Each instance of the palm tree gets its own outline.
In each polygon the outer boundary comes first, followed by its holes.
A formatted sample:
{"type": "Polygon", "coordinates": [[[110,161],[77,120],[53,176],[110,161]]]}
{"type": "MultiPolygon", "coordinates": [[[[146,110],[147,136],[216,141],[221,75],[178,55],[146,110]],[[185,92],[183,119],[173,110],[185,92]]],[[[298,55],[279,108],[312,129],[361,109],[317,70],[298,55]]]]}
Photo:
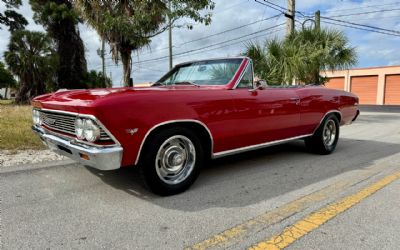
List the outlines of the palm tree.
{"type": "Polygon", "coordinates": [[[254,62],[256,74],[271,84],[291,83],[293,79],[305,83],[321,84],[325,81],[320,75],[320,71],[346,69],[356,64],[357,60],[355,49],[349,46],[348,40],[342,32],[334,30],[318,29],[311,29],[309,28],[294,32],[282,41],[277,39],[267,40],[264,45],[253,43],[248,44],[244,54],[252,58],[254,62]]]}
{"type": "Polygon", "coordinates": [[[78,25],[81,21],[81,19],[69,0],[28,0],[34,12],[34,18],[35,22],[43,25],[49,37],[50,37],[55,41],[57,53],[59,56],[59,62],[57,70],[57,88],[77,89],[86,87],[84,83],[87,71],[87,63],[85,57],[85,49],[84,44],[80,36],[78,25]]]}
{"type": "Polygon", "coordinates": [[[185,1],[177,0],[153,0],[149,1],[135,0],[109,1],[72,0],[76,8],[87,23],[94,28],[101,37],[110,44],[113,58],[116,64],[121,59],[123,66],[125,86],[129,86],[131,75],[131,53],[146,46],[151,42],[151,38],[161,33],[169,28],[169,19],[172,25],[178,18],[183,17],[199,22],[210,23],[211,19],[210,14],[199,11],[207,8],[212,9],[215,4],[210,0],[189,0],[185,1]]]}
{"type": "Polygon", "coordinates": [[[13,32],[8,46],[8,50],[4,53],[4,57],[10,71],[19,78],[20,82],[16,98],[16,103],[21,104],[26,104],[35,96],[45,93],[47,84],[54,80],[54,70],[57,65],[57,58],[55,57],[53,45],[50,38],[43,33],[39,32],[33,32],[25,30],[13,32]]]}

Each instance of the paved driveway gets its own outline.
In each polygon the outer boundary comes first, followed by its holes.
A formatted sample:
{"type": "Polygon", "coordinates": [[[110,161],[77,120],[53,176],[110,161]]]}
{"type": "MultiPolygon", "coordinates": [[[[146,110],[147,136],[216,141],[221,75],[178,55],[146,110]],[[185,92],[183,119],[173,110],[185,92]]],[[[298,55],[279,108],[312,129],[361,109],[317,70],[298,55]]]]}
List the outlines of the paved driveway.
{"type": "Polygon", "coordinates": [[[188,248],[207,249],[242,249],[267,246],[276,235],[284,244],[274,246],[298,249],[310,248],[317,249],[385,248],[394,249],[400,245],[400,219],[395,208],[399,208],[400,183],[400,114],[390,113],[363,113],[354,125],[342,127],[341,138],[334,154],[326,156],[313,155],[307,152],[301,140],[287,144],[217,160],[206,166],[195,185],[185,193],[170,197],[157,197],[142,187],[136,169],[126,169],[110,172],[102,172],[74,164],[61,166],[32,168],[15,171],[9,168],[0,170],[0,245],[5,249],[178,249],[188,248]],[[290,231],[291,235],[287,235],[288,230],[307,223],[310,215],[325,211],[325,215],[296,231],[290,231]],[[334,212],[326,213],[329,204],[336,205],[334,212]]]}

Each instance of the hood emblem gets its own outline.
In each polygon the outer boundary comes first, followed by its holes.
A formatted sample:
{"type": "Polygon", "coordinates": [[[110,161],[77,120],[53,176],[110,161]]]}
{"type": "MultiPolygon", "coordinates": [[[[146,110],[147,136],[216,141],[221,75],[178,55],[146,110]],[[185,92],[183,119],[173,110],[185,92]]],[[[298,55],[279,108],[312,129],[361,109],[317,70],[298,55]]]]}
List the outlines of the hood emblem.
{"type": "Polygon", "coordinates": [[[138,128],[133,128],[135,129],[126,129],[126,132],[132,136],[136,133],[138,132],[138,128]]]}
{"type": "Polygon", "coordinates": [[[44,119],[45,123],[49,125],[54,125],[56,123],[56,119],[50,118],[48,118],[48,117],[44,119]]]}

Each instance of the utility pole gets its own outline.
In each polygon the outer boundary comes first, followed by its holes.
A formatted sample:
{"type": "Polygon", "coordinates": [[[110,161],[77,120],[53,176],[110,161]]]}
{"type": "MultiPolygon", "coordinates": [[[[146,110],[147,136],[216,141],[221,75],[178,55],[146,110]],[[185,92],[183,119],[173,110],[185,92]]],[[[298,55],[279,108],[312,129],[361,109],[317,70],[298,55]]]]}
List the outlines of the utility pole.
{"type": "MultiPolygon", "coordinates": [[[[288,36],[294,33],[295,27],[295,0],[288,0],[287,14],[286,12],[285,15],[286,19],[287,17],[286,24],[286,36],[288,36]]],[[[292,80],[292,85],[296,85],[296,79],[295,76],[292,80]]],[[[290,85],[290,81],[288,84],[290,85]]]]}
{"type": "Polygon", "coordinates": [[[319,31],[320,29],[320,12],[319,10],[315,12],[315,29],[319,31]]]}
{"type": "Polygon", "coordinates": [[[105,42],[103,38],[101,40],[102,45],[101,43],[101,49],[99,49],[97,50],[97,54],[101,57],[102,63],[102,74],[104,78],[104,84],[106,81],[106,74],[105,57],[105,42]]]}
{"type": "MultiPolygon", "coordinates": [[[[320,30],[320,12],[319,10],[315,12],[315,29],[318,33],[320,30]]],[[[321,84],[320,77],[320,72],[319,70],[317,71],[315,73],[315,84],[319,85],[321,84]]],[[[320,68],[320,64],[318,68],[318,69],[320,68]]]]}
{"type": "Polygon", "coordinates": [[[287,18],[286,25],[287,28],[286,33],[287,36],[293,33],[295,28],[295,0],[288,0],[288,9],[287,7],[288,12],[284,14],[287,18]]]}
{"type": "MultiPolygon", "coordinates": [[[[169,69],[171,70],[173,66],[173,61],[172,40],[172,24],[171,17],[168,18],[169,26],[169,69]]],[[[171,4],[170,0],[168,4],[169,12],[171,12],[171,4]]]]}
{"type": "Polygon", "coordinates": [[[104,83],[106,83],[106,73],[105,58],[105,42],[103,37],[102,39],[102,47],[101,51],[102,63],[102,72],[104,80],[104,83]]]}

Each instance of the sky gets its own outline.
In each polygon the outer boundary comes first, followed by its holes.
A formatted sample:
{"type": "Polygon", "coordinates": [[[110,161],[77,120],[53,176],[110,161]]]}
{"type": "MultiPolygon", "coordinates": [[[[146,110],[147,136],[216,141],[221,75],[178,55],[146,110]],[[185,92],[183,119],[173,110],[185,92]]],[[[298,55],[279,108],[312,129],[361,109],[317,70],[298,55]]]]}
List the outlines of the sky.
{"type": "MultiPolygon", "coordinates": [[[[194,24],[193,29],[177,28],[173,29],[173,44],[174,64],[186,61],[219,57],[239,56],[249,42],[263,42],[267,39],[285,37],[285,18],[276,5],[286,7],[286,0],[269,0],[276,9],[261,4],[253,0],[214,0],[216,8],[212,12],[212,23],[208,26],[201,24],[194,24]],[[244,27],[230,31],[226,31],[242,26],[244,27]]],[[[381,31],[385,33],[397,34],[397,36],[329,24],[325,22],[339,23],[328,19],[322,19],[321,27],[334,28],[343,31],[348,38],[351,46],[356,48],[358,56],[358,64],[354,67],[368,67],[377,66],[400,65],[400,1],[386,0],[296,0],[296,29],[301,29],[303,25],[312,25],[310,21],[303,23],[319,9],[322,16],[359,24],[373,26],[392,31],[381,31]]],[[[132,78],[135,83],[156,81],[169,70],[168,51],[168,31],[153,38],[150,45],[132,54],[133,64],[132,78]]],[[[101,58],[97,55],[97,51],[101,46],[100,38],[94,30],[85,24],[80,24],[79,28],[81,36],[85,46],[88,69],[101,70],[101,58]]],[[[117,66],[112,60],[108,46],[106,52],[106,70],[115,87],[122,86],[122,66],[120,62],[117,66]]],[[[23,0],[23,4],[18,11],[25,16],[29,23],[27,30],[44,31],[42,27],[33,21],[33,13],[27,0],[23,0]]],[[[0,55],[2,60],[9,41],[9,32],[4,27],[0,31],[0,55]]],[[[0,7],[0,12],[4,11],[5,7],[2,1],[0,7]]],[[[342,26],[350,23],[339,22],[342,26]]],[[[371,29],[365,26],[360,28],[371,29]]]]}

